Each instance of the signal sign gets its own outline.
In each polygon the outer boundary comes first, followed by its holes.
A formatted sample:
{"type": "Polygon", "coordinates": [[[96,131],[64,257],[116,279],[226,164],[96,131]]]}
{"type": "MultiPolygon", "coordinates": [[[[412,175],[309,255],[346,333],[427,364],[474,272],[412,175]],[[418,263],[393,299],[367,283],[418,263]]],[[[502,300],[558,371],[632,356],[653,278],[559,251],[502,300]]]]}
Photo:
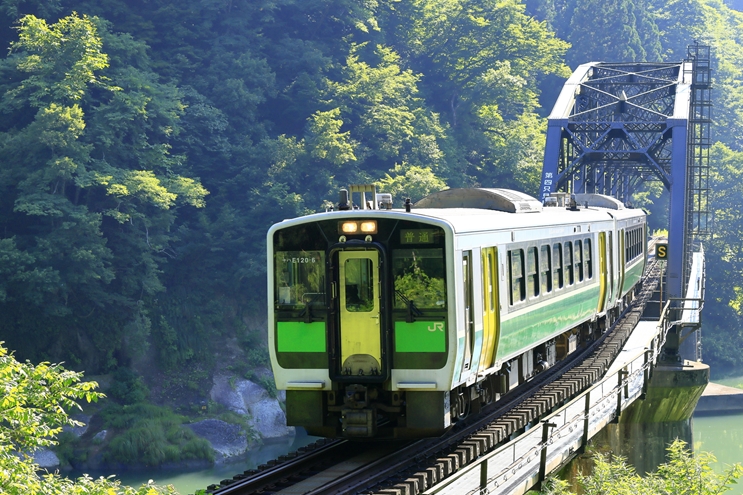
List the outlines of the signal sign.
{"type": "Polygon", "coordinates": [[[667,260],[668,256],[668,244],[656,244],[656,248],[655,252],[656,254],[656,258],[659,260],[667,260]]]}

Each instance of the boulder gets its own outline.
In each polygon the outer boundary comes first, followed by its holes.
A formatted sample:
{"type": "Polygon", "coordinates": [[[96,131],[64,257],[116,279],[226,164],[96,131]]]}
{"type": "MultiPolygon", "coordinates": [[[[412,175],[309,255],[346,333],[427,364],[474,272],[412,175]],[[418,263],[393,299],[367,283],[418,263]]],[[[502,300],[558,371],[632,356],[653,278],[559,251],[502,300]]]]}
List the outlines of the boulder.
{"type": "Polygon", "coordinates": [[[217,462],[225,459],[243,454],[248,451],[248,442],[245,434],[239,425],[232,424],[216,419],[208,419],[187,425],[194,433],[210,442],[216,454],[217,462]]]}
{"type": "Polygon", "coordinates": [[[35,462],[41,469],[54,470],[60,467],[60,461],[56,454],[52,451],[46,448],[41,448],[34,452],[32,456],[35,462]]]}
{"type": "Polygon", "coordinates": [[[274,439],[294,435],[294,427],[286,427],[286,417],[278,399],[270,397],[267,391],[259,385],[248,380],[238,379],[224,375],[214,377],[214,384],[210,392],[210,399],[236,413],[250,416],[250,423],[262,439],[274,439]]]}

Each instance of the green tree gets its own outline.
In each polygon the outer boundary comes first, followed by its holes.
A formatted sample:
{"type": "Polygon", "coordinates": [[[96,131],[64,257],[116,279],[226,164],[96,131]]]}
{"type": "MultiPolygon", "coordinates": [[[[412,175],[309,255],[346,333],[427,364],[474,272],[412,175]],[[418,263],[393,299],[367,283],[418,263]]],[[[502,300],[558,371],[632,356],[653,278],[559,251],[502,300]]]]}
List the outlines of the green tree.
{"type": "Polygon", "coordinates": [[[743,359],[733,351],[743,345],[743,285],[740,281],[743,277],[743,249],[739,240],[743,234],[743,221],[740,216],[741,200],[743,196],[743,152],[737,152],[718,142],[712,148],[710,153],[711,177],[709,198],[714,222],[714,235],[704,244],[707,263],[707,297],[708,303],[705,308],[705,320],[710,329],[705,328],[705,342],[704,346],[705,360],[722,365],[723,369],[737,368],[743,365],[743,359]]]}
{"type": "Polygon", "coordinates": [[[449,140],[442,145],[447,161],[447,172],[442,175],[452,187],[479,183],[491,187],[517,187],[510,179],[512,170],[497,178],[497,171],[503,161],[517,162],[526,151],[521,148],[522,143],[538,156],[543,146],[539,140],[523,140],[508,147],[501,146],[506,137],[524,129],[523,120],[538,107],[537,82],[549,74],[568,76],[567,68],[561,62],[568,45],[555,37],[545,24],[527,16],[522,2],[482,0],[467,2],[456,0],[417,0],[396,6],[393,13],[382,25],[389,25],[394,37],[393,44],[413,69],[423,74],[421,88],[429,106],[438,112],[449,127],[449,140]]]}
{"type": "Polygon", "coordinates": [[[436,176],[430,168],[410,165],[404,162],[397,165],[376,184],[380,190],[391,194],[393,199],[393,205],[401,208],[408,197],[414,203],[428,195],[442,190],[446,188],[444,181],[436,176]]]}
{"type": "Polygon", "coordinates": [[[640,6],[636,6],[634,0],[617,0],[610,2],[595,0],[576,0],[570,21],[570,29],[568,39],[574,47],[567,56],[572,69],[583,63],[594,61],[617,62],[641,62],[660,59],[658,36],[658,30],[653,21],[640,6]]]}
{"type": "Polygon", "coordinates": [[[96,350],[87,356],[102,366],[122,344],[111,336],[121,333],[126,322],[142,317],[142,300],[163,289],[159,276],[159,265],[172,256],[174,236],[171,231],[179,206],[203,207],[206,190],[187,173],[182,156],[170,154],[170,137],[178,131],[178,121],[182,108],[175,87],[158,83],[148,66],[144,47],[128,36],[112,34],[103,20],[72,14],[53,24],[29,15],[20,20],[18,41],[13,43],[11,54],[0,67],[3,75],[0,127],[0,159],[7,165],[0,177],[2,196],[0,219],[6,236],[11,236],[16,255],[15,272],[5,287],[5,305],[0,308],[16,328],[3,327],[5,337],[13,340],[24,326],[25,342],[36,332],[47,333],[41,341],[64,348],[81,347],[69,335],[80,335],[96,350]],[[22,313],[41,315],[23,323],[22,313]],[[87,319],[98,310],[107,315],[103,318],[87,319]]]}
{"type": "Polygon", "coordinates": [[[0,483],[3,493],[10,495],[22,495],[44,493],[87,495],[151,495],[176,493],[172,486],[160,487],[153,484],[146,484],[137,489],[120,485],[120,481],[110,478],[101,478],[94,480],[86,475],[76,480],[65,479],[57,473],[42,473],[30,454],[40,448],[57,445],[56,439],[63,426],[82,426],[68,415],[70,410],[81,410],[78,400],[97,401],[103,395],[95,391],[98,385],[94,382],[83,382],[81,373],[69,371],[58,364],[41,363],[37,365],[17,361],[0,342],[0,387],[4,392],[0,402],[0,483]]]}

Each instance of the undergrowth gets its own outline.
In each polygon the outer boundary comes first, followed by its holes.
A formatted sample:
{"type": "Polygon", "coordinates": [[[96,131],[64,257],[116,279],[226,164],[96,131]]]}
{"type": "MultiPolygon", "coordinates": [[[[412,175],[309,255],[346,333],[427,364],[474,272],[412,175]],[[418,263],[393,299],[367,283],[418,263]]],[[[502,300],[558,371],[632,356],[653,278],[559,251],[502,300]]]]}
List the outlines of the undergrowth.
{"type": "Polygon", "coordinates": [[[169,462],[177,462],[187,460],[201,460],[214,461],[213,451],[208,441],[199,437],[192,431],[183,425],[185,418],[163,407],[142,403],[122,406],[111,404],[100,413],[107,428],[125,430],[111,441],[104,451],[104,459],[108,462],[118,462],[126,464],[143,464],[149,466],[157,466],[169,462]]]}

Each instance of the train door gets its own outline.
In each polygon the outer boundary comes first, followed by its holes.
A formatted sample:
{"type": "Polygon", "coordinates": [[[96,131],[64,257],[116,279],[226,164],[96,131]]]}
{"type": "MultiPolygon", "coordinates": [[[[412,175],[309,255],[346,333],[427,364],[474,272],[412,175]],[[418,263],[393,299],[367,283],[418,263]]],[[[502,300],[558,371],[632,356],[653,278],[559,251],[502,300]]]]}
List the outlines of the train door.
{"type": "Polygon", "coordinates": [[[607,251],[608,273],[608,284],[607,303],[608,307],[612,307],[614,303],[615,274],[615,267],[613,244],[613,231],[607,231],[607,251]]]}
{"type": "Polygon", "coordinates": [[[464,251],[462,261],[462,270],[464,294],[464,326],[465,330],[464,343],[464,361],[462,369],[464,375],[466,375],[465,370],[469,370],[472,366],[472,361],[475,337],[475,332],[473,298],[472,255],[472,251],[464,251]]]}
{"type": "Polygon", "coordinates": [[[617,288],[617,297],[622,297],[622,289],[624,285],[625,272],[626,260],[626,243],[625,230],[621,229],[618,234],[618,241],[619,245],[618,254],[618,261],[619,265],[618,268],[619,274],[617,288]]]}
{"type": "Polygon", "coordinates": [[[598,312],[599,314],[605,311],[607,300],[607,295],[609,290],[608,285],[608,258],[611,254],[607,252],[607,241],[605,232],[600,232],[598,236],[599,271],[599,297],[598,312]]]}
{"type": "Polygon", "coordinates": [[[382,345],[380,315],[381,298],[380,287],[379,252],[375,250],[367,251],[342,251],[338,253],[339,267],[339,290],[340,336],[339,334],[341,374],[357,376],[379,375],[384,364],[382,360],[382,345]]]}
{"type": "Polygon", "coordinates": [[[497,247],[483,248],[481,256],[482,260],[483,288],[482,292],[483,298],[483,328],[484,332],[483,343],[483,350],[478,371],[481,372],[493,366],[493,362],[497,349],[499,325],[499,305],[498,282],[497,259],[497,247]]]}

